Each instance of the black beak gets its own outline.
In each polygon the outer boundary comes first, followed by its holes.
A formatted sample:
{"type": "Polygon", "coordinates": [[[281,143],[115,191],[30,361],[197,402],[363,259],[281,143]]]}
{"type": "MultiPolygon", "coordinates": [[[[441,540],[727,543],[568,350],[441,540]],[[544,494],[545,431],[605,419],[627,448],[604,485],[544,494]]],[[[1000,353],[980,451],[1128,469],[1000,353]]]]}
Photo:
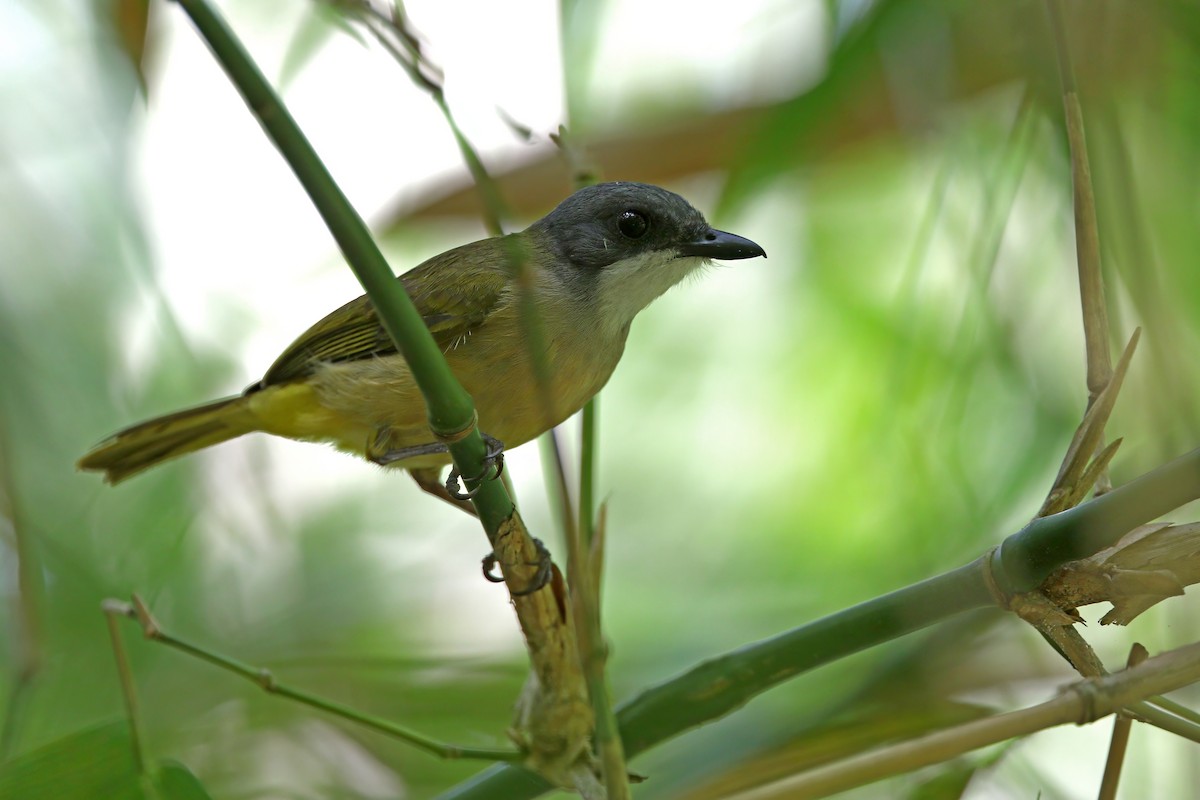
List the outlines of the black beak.
{"type": "Polygon", "coordinates": [[[729,233],[710,229],[698,240],[682,245],[679,250],[680,256],[690,256],[726,260],[733,260],[757,257],[766,257],[765,250],[751,240],[729,233]]]}

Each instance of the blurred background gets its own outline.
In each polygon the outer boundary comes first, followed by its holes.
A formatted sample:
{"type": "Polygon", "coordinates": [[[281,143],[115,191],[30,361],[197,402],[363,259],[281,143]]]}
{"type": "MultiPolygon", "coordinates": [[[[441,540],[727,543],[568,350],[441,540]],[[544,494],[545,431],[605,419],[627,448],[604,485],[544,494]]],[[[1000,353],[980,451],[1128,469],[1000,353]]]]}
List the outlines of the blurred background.
{"type": "MultiPolygon", "coordinates": [[[[1043,3],[867,0],[408,2],[406,10],[443,74],[448,101],[523,227],[570,192],[570,172],[547,136],[565,122],[606,178],[656,182],[684,194],[718,226],[759,241],[771,258],[717,267],[669,293],[637,319],[622,363],[601,398],[600,494],[609,504],[604,613],[618,701],[716,655],[969,561],[1021,526],[1039,507],[1086,402],[1070,186],[1054,51],[1043,3]]],[[[0,6],[0,556],[2,754],[16,758],[122,717],[121,694],[100,600],[140,593],[169,631],[274,672],[278,678],[461,745],[500,746],[527,662],[505,591],[478,576],[486,542],[474,520],[421,494],[408,479],[320,447],[254,435],[170,464],[111,489],[72,465],[92,444],[131,422],[242,390],[310,323],[361,292],[306,198],[177,6],[123,1],[12,0],[0,6]]],[[[1199,443],[1200,249],[1200,12],[1193,3],[1064,2],[1091,149],[1115,352],[1138,324],[1145,332],[1109,431],[1125,440],[1111,471],[1119,484],[1199,443]]],[[[633,761],[642,798],[709,798],[871,742],[1045,699],[1074,674],[1030,628],[997,613],[971,615],[803,676],[633,761]]],[[[383,49],[322,5],[231,0],[219,4],[357,208],[374,224],[398,273],[439,251],[484,235],[476,199],[444,120],[383,49]]],[[[216,798],[431,798],[482,767],[438,761],[396,742],[286,702],[140,637],[132,623],[123,630],[142,702],[149,755],[184,762],[216,798]]],[[[852,793],[853,797],[1083,798],[1096,795],[1112,723],[1062,729],[852,793]]],[[[1125,797],[1183,797],[1200,782],[1194,746],[1149,727],[1135,727],[1122,785],[1125,797]]],[[[1114,670],[1137,640],[1156,653],[1200,636],[1195,597],[1164,602],[1124,629],[1090,626],[1084,633],[1114,670]]],[[[529,526],[561,557],[535,447],[515,450],[508,461],[529,526]]],[[[561,439],[574,452],[578,427],[569,422],[561,439]]]]}

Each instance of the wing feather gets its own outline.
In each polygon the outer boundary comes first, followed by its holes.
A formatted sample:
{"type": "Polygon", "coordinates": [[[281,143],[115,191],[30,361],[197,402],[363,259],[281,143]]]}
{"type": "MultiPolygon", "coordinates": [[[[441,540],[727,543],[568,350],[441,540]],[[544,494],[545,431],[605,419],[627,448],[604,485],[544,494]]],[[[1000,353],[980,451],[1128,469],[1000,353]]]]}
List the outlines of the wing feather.
{"type": "MultiPolygon", "coordinates": [[[[444,349],[484,325],[501,300],[509,283],[505,262],[505,246],[502,239],[490,239],[457,248],[430,259],[401,276],[401,281],[438,344],[444,349]]],[[[395,353],[396,348],[382,326],[368,297],[363,295],[335,310],[306,331],[278,358],[255,389],[302,379],[312,374],[318,364],[360,360],[395,353]]]]}

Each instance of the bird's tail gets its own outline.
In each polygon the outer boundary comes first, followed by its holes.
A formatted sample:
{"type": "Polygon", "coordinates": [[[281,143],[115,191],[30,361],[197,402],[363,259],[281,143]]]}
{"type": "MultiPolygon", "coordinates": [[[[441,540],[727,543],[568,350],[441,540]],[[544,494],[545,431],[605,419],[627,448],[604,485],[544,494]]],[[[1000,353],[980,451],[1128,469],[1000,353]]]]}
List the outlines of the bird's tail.
{"type": "Polygon", "coordinates": [[[115,484],[156,464],[239,436],[259,429],[258,420],[249,408],[249,397],[241,396],[221,400],[198,407],[163,416],[135,425],[116,434],[98,445],[80,459],[77,464],[81,470],[104,471],[106,483],[115,484]]]}

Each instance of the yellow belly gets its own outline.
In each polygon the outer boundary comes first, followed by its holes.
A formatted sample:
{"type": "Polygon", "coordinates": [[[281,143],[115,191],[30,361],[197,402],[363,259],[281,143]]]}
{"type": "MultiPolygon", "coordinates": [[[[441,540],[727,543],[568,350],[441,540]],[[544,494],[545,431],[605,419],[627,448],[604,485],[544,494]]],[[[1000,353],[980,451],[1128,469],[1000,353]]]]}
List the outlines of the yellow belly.
{"type": "MultiPolygon", "coordinates": [[[[446,353],[447,361],[476,404],[480,429],[511,448],[525,443],[574,414],[606,383],[622,353],[624,340],[599,342],[570,328],[547,326],[547,364],[550,374],[548,395],[534,376],[527,347],[502,334],[517,327],[489,324],[446,353]]],[[[386,429],[389,449],[432,444],[424,401],[402,356],[390,355],[366,360],[322,365],[312,377],[300,382],[265,389],[250,396],[251,408],[265,432],[296,439],[331,443],[345,451],[363,455],[382,430],[386,429]]],[[[450,459],[442,454],[398,461],[397,465],[409,469],[445,465],[450,459]]]]}

